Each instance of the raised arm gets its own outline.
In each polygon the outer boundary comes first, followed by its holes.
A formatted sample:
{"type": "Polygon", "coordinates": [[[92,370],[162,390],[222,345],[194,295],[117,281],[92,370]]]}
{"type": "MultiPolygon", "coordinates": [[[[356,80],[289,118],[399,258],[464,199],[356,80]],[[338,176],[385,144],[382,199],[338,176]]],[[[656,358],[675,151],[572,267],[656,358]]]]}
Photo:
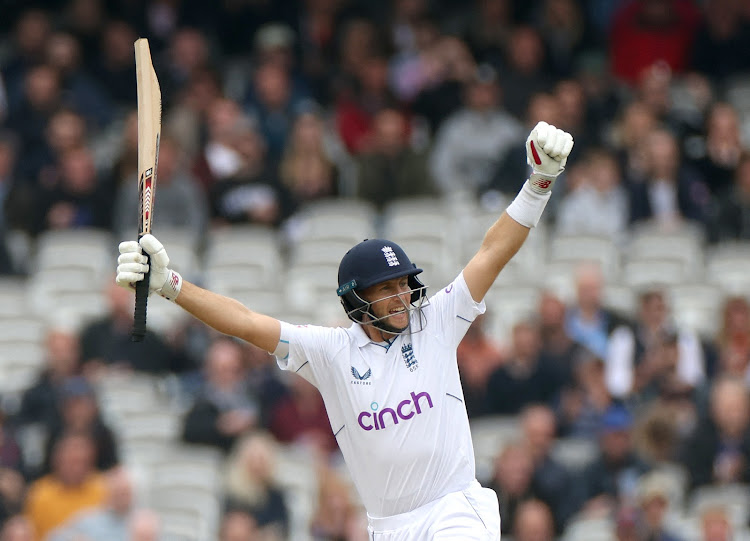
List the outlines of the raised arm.
{"type": "Polygon", "coordinates": [[[169,258],[163,245],[152,235],[144,235],[139,242],[131,241],[121,243],[116,280],[119,285],[130,289],[135,282],[142,280],[148,267],[145,263],[146,259],[140,251],[145,250],[151,257],[150,290],[174,302],[199,320],[222,333],[242,339],[272,353],[277,347],[280,336],[280,322],[274,318],[252,311],[236,300],[209,291],[182,279],[180,274],[168,268],[169,258]]]}
{"type": "Polygon", "coordinates": [[[464,269],[463,274],[472,296],[477,302],[482,300],[502,269],[518,251],[525,241],[531,228],[536,226],[549,199],[556,177],[563,171],[567,158],[573,148],[573,140],[571,135],[544,122],[540,122],[534,128],[527,139],[527,159],[532,168],[532,173],[517,196],[500,217],[488,230],[478,251],[464,269]]]}

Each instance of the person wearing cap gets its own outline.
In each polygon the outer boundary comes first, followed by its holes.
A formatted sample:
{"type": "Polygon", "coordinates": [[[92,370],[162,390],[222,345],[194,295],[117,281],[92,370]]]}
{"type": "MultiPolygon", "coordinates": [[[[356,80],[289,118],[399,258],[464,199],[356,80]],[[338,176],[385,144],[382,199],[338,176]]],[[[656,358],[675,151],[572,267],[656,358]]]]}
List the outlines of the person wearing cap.
{"type": "Polygon", "coordinates": [[[682,539],[667,530],[664,523],[665,516],[670,504],[668,489],[671,480],[659,471],[652,471],[640,478],[637,490],[637,500],[641,513],[641,528],[644,541],[682,541],[682,539]]]}
{"type": "Polygon", "coordinates": [[[556,178],[563,169],[574,144],[571,135],[541,121],[527,138],[527,160],[533,170],[519,194],[487,232],[479,250],[453,281],[429,297],[418,275],[422,272],[397,243],[387,239],[367,239],[347,251],[339,265],[337,294],[352,325],[347,328],[289,324],[251,310],[240,303],[183,280],[180,274],[168,268],[169,258],[163,245],[152,235],[119,244],[117,284],[130,289],[149,272],[148,289],[170,300],[221,333],[241,338],[275,355],[279,368],[296,373],[317,387],[323,397],[333,433],[367,513],[371,539],[382,541],[432,540],[497,541],[500,536],[500,518],[497,494],[477,482],[472,438],[458,370],[456,348],[474,319],[485,310],[484,297],[502,269],[523,245],[531,228],[538,224],[556,178]]]}

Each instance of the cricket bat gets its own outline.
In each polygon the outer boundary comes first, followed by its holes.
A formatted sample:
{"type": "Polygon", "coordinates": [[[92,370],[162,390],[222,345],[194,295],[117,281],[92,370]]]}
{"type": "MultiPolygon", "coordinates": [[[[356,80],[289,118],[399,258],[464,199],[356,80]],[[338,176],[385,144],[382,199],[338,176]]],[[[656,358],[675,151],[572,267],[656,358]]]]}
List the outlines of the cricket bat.
{"type": "MultiPolygon", "coordinates": [[[[153,67],[148,39],[140,38],[134,42],[136,71],[137,94],[138,142],[138,164],[139,224],[138,239],[151,232],[153,216],[161,124],[161,93],[159,83],[153,67]]],[[[134,318],[134,324],[131,336],[132,341],[138,342],[143,340],[146,331],[147,306],[150,271],[145,274],[143,281],[136,282],[134,318]]]]}

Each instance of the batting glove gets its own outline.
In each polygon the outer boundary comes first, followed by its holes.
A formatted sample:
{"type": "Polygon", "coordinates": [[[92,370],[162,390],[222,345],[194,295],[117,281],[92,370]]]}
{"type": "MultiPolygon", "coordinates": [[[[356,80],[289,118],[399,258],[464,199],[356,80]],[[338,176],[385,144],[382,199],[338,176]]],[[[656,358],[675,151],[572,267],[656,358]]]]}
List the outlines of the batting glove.
{"type": "Polygon", "coordinates": [[[149,293],[154,292],[171,301],[176,299],[180,291],[182,283],[182,278],[180,274],[168,268],[169,258],[164,247],[154,236],[147,234],[140,239],[140,243],[135,241],[128,241],[120,243],[116,282],[120,286],[130,289],[134,289],[134,283],[144,279],[144,273],[149,271],[148,258],[141,252],[145,251],[150,257],[150,268],[149,293]]]}
{"type": "Polygon", "coordinates": [[[529,179],[529,187],[535,192],[542,195],[550,192],[557,176],[564,170],[566,162],[574,144],[572,136],[566,132],[542,121],[537,124],[531,132],[526,142],[527,160],[533,171],[529,179]]]}

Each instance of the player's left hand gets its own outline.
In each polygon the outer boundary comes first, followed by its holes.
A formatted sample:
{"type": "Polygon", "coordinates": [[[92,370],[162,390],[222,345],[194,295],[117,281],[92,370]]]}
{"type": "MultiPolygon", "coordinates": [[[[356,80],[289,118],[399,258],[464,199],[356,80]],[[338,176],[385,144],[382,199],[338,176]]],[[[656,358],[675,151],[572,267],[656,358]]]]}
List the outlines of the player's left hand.
{"type": "Polygon", "coordinates": [[[537,124],[531,132],[526,142],[527,160],[533,171],[529,179],[529,185],[531,189],[540,194],[546,194],[551,190],[557,176],[564,170],[567,159],[573,147],[573,139],[570,134],[543,121],[537,124]]]}

